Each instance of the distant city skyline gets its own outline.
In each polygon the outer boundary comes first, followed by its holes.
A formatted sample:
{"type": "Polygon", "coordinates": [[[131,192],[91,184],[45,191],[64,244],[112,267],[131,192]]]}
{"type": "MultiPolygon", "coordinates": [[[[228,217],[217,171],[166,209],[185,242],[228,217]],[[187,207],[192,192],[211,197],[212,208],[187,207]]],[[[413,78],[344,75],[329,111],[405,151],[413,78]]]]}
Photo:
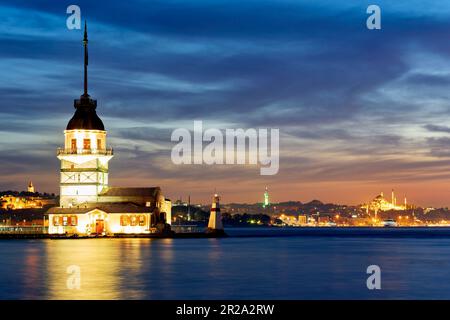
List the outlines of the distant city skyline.
{"type": "MultiPolygon", "coordinates": [[[[338,4],[328,1],[219,1],[190,2],[112,3],[108,10],[98,3],[79,1],[83,19],[89,20],[90,38],[90,93],[98,102],[97,112],[104,121],[110,144],[116,151],[110,184],[125,186],[161,186],[172,200],[191,195],[192,202],[209,203],[215,189],[224,202],[262,203],[265,186],[270,190],[270,202],[318,200],[348,205],[365,203],[381,192],[393,189],[408,196],[408,202],[420,206],[450,206],[450,50],[445,40],[450,29],[450,4],[439,0],[432,7],[415,0],[405,4],[377,1],[382,10],[382,30],[366,30],[365,25],[367,1],[350,1],[338,4]],[[261,176],[256,166],[172,165],[170,158],[172,129],[191,126],[194,120],[202,120],[205,126],[220,128],[280,128],[280,170],[276,176],[261,176]]],[[[82,67],[81,30],[70,31],[66,27],[66,4],[57,5],[52,1],[19,1],[2,1],[0,7],[1,67],[4,75],[0,80],[2,99],[0,110],[0,190],[26,190],[27,183],[32,180],[37,192],[59,193],[59,165],[55,155],[56,148],[62,144],[62,132],[73,113],[73,102],[82,92],[82,67]]]]}
{"type": "MultiPolygon", "coordinates": [[[[224,204],[246,204],[253,205],[260,204],[263,209],[270,206],[276,206],[281,203],[292,202],[310,203],[318,200],[324,204],[330,203],[337,205],[342,205],[355,206],[362,205],[362,207],[366,209],[366,205],[383,199],[385,204],[383,210],[402,210],[406,208],[407,200],[406,195],[401,199],[395,195],[395,190],[391,189],[391,199],[385,197],[384,190],[376,194],[365,203],[352,203],[330,202],[319,199],[311,199],[302,201],[297,199],[281,200],[273,203],[269,200],[270,196],[266,185],[261,199],[254,201],[235,202],[231,201],[224,204]],[[399,207],[395,207],[397,203],[399,207]]],[[[6,190],[0,190],[0,193],[8,194],[7,191],[22,193],[26,193],[47,194],[53,197],[59,196],[59,193],[51,193],[44,190],[35,190],[32,180],[31,182],[30,180],[26,189],[6,190]]],[[[191,202],[191,196],[182,194],[171,199],[173,205],[209,205],[209,203],[205,203],[201,201],[195,202],[191,202]]],[[[417,207],[421,207],[414,203],[408,203],[408,206],[417,207]]],[[[216,192],[214,196],[218,196],[216,192]]]]}

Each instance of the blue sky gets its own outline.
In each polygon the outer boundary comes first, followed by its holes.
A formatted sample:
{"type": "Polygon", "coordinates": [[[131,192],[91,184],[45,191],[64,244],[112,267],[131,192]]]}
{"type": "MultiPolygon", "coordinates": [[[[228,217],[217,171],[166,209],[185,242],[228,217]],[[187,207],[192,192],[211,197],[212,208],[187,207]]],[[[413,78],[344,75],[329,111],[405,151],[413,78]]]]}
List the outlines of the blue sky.
{"type": "Polygon", "coordinates": [[[58,192],[58,163],[54,150],[63,143],[63,131],[73,112],[73,100],[82,93],[82,31],[66,29],[66,7],[71,4],[78,4],[89,29],[89,92],[98,102],[97,111],[103,120],[116,155],[111,162],[111,183],[115,185],[140,186],[160,185],[173,200],[191,194],[194,201],[207,202],[215,187],[222,193],[225,201],[260,202],[266,184],[274,201],[295,200],[308,201],[315,198],[343,203],[361,203],[380,191],[394,188],[414,202],[423,205],[448,205],[450,193],[450,89],[450,3],[446,1],[155,1],[76,1],[16,1],[0,1],[0,67],[2,74],[0,81],[0,189],[23,189],[30,178],[41,191],[58,192]],[[174,166],[170,160],[170,135],[173,129],[180,127],[192,128],[194,120],[203,120],[207,126],[221,128],[280,128],[280,173],[275,176],[259,176],[259,168],[248,166],[174,166]],[[382,11],[382,30],[366,29],[366,9],[369,4],[378,4],[382,11]]]}

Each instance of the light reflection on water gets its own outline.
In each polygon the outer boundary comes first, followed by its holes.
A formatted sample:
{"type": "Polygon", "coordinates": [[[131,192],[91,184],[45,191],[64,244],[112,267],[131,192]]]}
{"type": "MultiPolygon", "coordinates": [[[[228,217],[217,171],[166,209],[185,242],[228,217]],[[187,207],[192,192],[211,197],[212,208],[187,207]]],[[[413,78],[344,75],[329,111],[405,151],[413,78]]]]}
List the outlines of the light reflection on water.
{"type": "Polygon", "coordinates": [[[105,239],[75,240],[21,240],[0,241],[0,299],[6,299],[329,299],[430,298],[440,299],[450,298],[450,238],[410,238],[324,237],[296,237],[201,239],[105,239]],[[369,291],[366,287],[366,267],[371,264],[380,265],[382,272],[382,291],[369,291]],[[68,290],[66,283],[69,275],[65,272],[70,264],[81,267],[81,290],[68,290]]]}
{"type": "Polygon", "coordinates": [[[125,298],[120,289],[121,284],[127,278],[131,289],[126,292],[130,299],[143,298],[133,289],[141,268],[141,257],[140,252],[144,246],[131,242],[128,238],[120,242],[110,239],[99,239],[97,240],[87,240],[69,241],[71,240],[48,241],[45,246],[47,261],[49,294],[47,298],[54,299],[70,299],[74,297],[81,299],[91,299],[97,296],[102,297],[102,299],[118,299],[125,298]],[[68,276],[66,270],[69,265],[75,265],[80,267],[81,275],[81,286],[80,290],[68,290],[66,283],[68,276]]]}

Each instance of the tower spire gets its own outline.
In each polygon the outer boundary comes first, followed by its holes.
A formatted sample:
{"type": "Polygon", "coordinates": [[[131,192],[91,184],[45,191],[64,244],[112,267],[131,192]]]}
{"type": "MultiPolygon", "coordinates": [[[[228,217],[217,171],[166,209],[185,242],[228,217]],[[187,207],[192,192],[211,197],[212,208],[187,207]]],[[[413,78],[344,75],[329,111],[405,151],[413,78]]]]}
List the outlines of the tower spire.
{"type": "Polygon", "coordinates": [[[88,42],[87,27],[87,23],[85,19],[84,37],[83,41],[84,51],[84,92],[83,96],[86,97],[88,97],[88,81],[87,76],[88,56],[88,42]]]}

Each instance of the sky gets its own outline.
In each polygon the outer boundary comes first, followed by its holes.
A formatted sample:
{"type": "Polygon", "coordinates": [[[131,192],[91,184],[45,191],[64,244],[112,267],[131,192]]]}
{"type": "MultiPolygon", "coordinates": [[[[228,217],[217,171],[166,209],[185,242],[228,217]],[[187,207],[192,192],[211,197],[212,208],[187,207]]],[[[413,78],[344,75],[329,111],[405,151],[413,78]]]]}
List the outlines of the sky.
{"type": "Polygon", "coordinates": [[[175,199],[191,197],[192,202],[208,203],[215,189],[220,193],[224,202],[262,202],[265,185],[269,187],[271,202],[294,200],[305,202],[315,199],[342,204],[357,204],[366,202],[383,190],[387,195],[394,188],[399,199],[406,195],[410,203],[425,206],[450,206],[450,1],[434,1],[432,6],[424,1],[224,0],[180,1],[42,1],[0,0],[0,190],[23,190],[31,179],[38,190],[58,193],[59,165],[55,150],[63,144],[63,132],[74,111],[72,102],[82,94],[82,30],[68,30],[66,8],[72,4],[80,5],[82,18],[88,20],[89,40],[89,94],[98,101],[97,111],[108,132],[108,144],[114,147],[115,155],[110,164],[110,184],[116,186],[160,186],[167,198],[175,199]],[[176,143],[170,140],[171,132],[178,128],[193,129],[193,120],[202,120],[206,128],[278,128],[280,133],[280,169],[277,175],[262,176],[257,165],[174,165],[169,154],[176,143]],[[381,7],[381,30],[367,30],[367,8],[372,3],[381,7]]]}

